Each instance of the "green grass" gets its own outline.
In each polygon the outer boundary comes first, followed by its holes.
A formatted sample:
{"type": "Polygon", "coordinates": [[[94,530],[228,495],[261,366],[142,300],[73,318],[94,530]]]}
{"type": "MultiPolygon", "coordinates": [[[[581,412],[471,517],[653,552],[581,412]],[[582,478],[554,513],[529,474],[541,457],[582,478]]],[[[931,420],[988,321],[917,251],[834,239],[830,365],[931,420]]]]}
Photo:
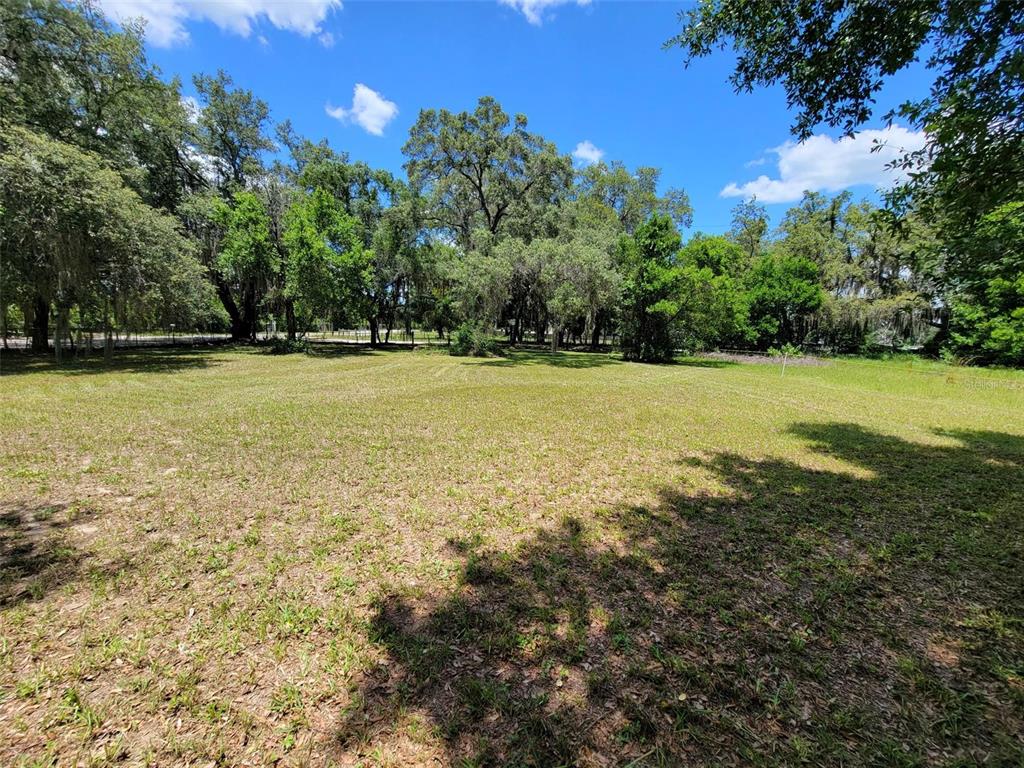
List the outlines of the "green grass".
{"type": "Polygon", "coordinates": [[[33,358],[4,357],[0,392],[0,765],[648,765],[1020,765],[1024,753],[1024,375],[912,361],[838,361],[822,366],[741,365],[693,359],[670,367],[627,364],[605,355],[519,353],[491,360],[456,359],[430,350],[273,356],[249,350],[120,353],[109,369],[96,359],[59,370],[33,358]]]}

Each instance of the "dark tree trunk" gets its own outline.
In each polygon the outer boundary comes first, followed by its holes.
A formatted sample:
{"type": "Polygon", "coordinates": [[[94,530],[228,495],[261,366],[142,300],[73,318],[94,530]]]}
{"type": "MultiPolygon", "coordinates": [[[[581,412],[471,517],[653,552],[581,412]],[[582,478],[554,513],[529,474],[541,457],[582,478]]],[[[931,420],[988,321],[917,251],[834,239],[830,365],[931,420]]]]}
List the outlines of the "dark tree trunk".
{"type": "Polygon", "coordinates": [[[243,295],[243,303],[242,326],[241,330],[244,335],[238,338],[244,338],[254,342],[256,340],[257,328],[257,312],[255,291],[250,287],[243,295]]]}
{"type": "Polygon", "coordinates": [[[37,296],[32,305],[33,317],[31,347],[32,351],[39,352],[46,352],[49,348],[49,322],[50,306],[48,301],[41,296],[37,296]]]}
{"type": "Polygon", "coordinates": [[[591,349],[596,351],[600,348],[601,330],[601,323],[595,320],[591,338],[591,349]]]}
{"type": "Polygon", "coordinates": [[[379,325],[376,317],[369,318],[370,340],[371,347],[375,347],[379,345],[379,325]]]}
{"type": "Polygon", "coordinates": [[[287,335],[288,341],[294,341],[297,337],[297,325],[294,307],[294,300],[290,299],[285,299],[285,308],[287,335]]]}
{"type": "Polygon", "coordinates": [[[230,322],[230,332],[232,340],[240,340],[246,338],[242,316],[228,286],[223,279],[218,273],[214,272],[213,275],[218,296],[225,310],[229,316],[230,322]]]}

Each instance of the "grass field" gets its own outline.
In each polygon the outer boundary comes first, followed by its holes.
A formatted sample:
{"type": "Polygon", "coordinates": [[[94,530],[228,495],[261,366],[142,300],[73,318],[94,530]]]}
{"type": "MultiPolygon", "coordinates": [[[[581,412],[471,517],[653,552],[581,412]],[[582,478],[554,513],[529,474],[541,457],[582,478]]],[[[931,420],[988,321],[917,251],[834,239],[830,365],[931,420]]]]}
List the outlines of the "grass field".
{"type": "Polygon", "coordinates": [[[466,360],[427,350],[284,356],[227,350],[125,352],[107,369],[99,359],[62,370],[16,356],[4,359],[0,394],[0,765],[665,765],[1024,765],[1024,375],[911,362],[840,361],[817,366],[740,365],[718,360],[649,367],[598,355],[518,353],[507,359],[466,360]]]}

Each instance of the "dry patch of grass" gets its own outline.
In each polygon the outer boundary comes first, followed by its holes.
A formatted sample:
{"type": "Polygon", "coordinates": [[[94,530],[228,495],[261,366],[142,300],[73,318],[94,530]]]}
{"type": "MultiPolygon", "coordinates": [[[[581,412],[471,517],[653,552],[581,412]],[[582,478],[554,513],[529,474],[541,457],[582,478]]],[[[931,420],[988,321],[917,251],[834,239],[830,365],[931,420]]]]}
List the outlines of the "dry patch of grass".
{"type": "Polygon", "coordinates": [[[431,351],[270,356],[247,350],[125,353],[108,370],[99,360],[57,371],[40,362],[4,359],[0,398],[0,763],[6,765],[539,765],[818,764],[937,765],[1018,764],[1024,755],[1024,575],[1024,377],[906,362],[847,361],[787,369],[696,360],[673,366],[629,365],[606,356],[519,354],[493,361],[454,359],[431,351]]]}

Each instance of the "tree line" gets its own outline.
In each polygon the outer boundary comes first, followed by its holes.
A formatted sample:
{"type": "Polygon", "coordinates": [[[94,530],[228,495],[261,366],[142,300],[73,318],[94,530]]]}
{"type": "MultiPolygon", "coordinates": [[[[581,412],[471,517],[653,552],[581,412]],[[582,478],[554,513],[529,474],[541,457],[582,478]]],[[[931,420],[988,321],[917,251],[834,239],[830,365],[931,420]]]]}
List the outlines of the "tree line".
{"type": "Polygon", "coordinates": [[[683,234],[693,222],[690,201],[683,189],[660,190],[659,169],[600,162],[582,168],[491,97],[482,97],[472,111],[422,110],[403,148],[405,177],[367,166],[328,144],[297,135],[288,120],[273,125],[269,105],[222,72],[192,78],[197,100],[184,101],[178,79],[166,80],[145,57],[142,26],[113,27],[92,4],[7,0],[0,29],[0,260],[2,332],[21,327],[40,352],[78,327],[101,329],[205,328],[250,341],[272,320],[292,340],[320,327],[369,327],[371,344],[386,343],[395,328],[425,328],[457,337],[459,351],[485,351],[496,334],[510,342],[597,347],[612,337],[630,359],[663,362],[681,350],[809,345],[840,351],[914,346],[995,363],[1024,364],[1024,278],[1020,269],[1024,203],[1001,199],[973,224],[969,257],[950,270],[949,252],[969,250],[926,205],[878,207],[850,196],[807,192],[774,232],[756,200],[738,204],[727,235],[683,234]]]}

